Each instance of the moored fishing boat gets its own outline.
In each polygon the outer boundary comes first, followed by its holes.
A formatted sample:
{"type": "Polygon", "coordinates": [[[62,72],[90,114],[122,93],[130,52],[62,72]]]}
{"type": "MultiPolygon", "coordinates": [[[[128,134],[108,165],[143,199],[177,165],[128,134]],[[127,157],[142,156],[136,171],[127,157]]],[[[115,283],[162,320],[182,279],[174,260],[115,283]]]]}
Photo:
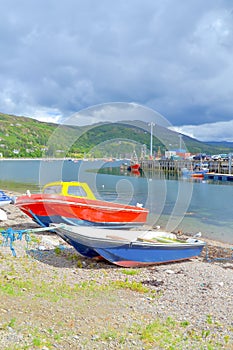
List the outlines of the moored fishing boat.
{"type": "Polygon", "coordinates": [[[191,177],[196,178],[204,178],[204,176],[208,171],[203,169],[202,170],[198,170],[194,171],[190,174],[191,177]]]}
{"type": "Polygon", "coordinates": [[[135,150],[131,158],[130,164],[127,169],[129,171],[139,171],[141,168],[141,166],[138,160],[138,158],[136,153],[135,150]]]}
{"type": "Polygon", "coordinates": [[[138,205],[136,206],[110,202],[96,199],[90,188],[86,183],[76,182],[56,182],[47,184],[43,189],[41,194],[28,194],[21,196],[16,199],[15,205],[41,226],[48,226],[52,223],[66,223],[74,225],[95,225],[116,227],[127,226],[135,226],[145,224],[148,214],[148,210],[138,205]]]}
{"type": "Polygon", "coordinates": [[[139,171],[140,169],[140,164],[138,163],[131,163],[128,169],[128,170],[133,171],[139,171]]]}
{"type": "Polygon", "coordinates": [[[92,258],[100,256],[113,264],[125,267],[136,267],[177,261],[189,259],[200,255],[206,243],[194,237],[184,241],[177,240],[175,235],[171,233],[159,231],[151,231],[145,232],[138,230],[118,230],[104,229],[89,227],[82,227],[66,225],[53,225],[55,232],[61,237],[75,248],[82,255],[92,258]]]}
{"type": "Polygon", "coordinates": [[[196,165],[194,169],[188,170],[187,168],[183,168],[181,169],[182,173],[182,175],[186,177],[199,178],[204,178],[204,175],[209,172],[209,168],[204,165],[196,165]]]}

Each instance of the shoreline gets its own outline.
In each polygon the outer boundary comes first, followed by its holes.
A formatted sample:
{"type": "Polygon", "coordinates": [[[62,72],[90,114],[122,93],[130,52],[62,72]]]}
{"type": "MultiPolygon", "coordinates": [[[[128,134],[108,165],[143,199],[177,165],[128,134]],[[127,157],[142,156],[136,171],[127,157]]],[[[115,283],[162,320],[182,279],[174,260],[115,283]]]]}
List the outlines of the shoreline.
{"type": "MultiPolygon", "coordinates": [[[[1,227],[6,228],[12,227],[13,229],[18,230],[33,228],[37,228],[41,227],[19,209],[12,204],[2,208],[6,212],[8,220],[6,221],[0,221],[1,227]]],[[[229,260],[233,263],[233,248],[232,244],[204,237],[200,238],[207,243],[202,253],[202,257],[206,256],[206,260],[217,259],[221,259],[224,263],[224,259],[229,260]]],[[[179,231],[172,232],[182,239],[187,239],[193,235],[188,233],[183,233],[179,231]]],[[[5,191],[6,194],[12,197],[16,197],[22,194],[15,191],[5,191]]]]}
{"type": "MultiPolygon", "coordinates": [[[[20,228],[21,229],[25,228],[23,226],[24,224],[27,229],[31,224],[33,229],[40,226],[37,224],[19,209],[15,206],[11,204],[4,207],[0,208],[6,211],[8,217],[7,221],[0,222],[2,227],[3,226],[10,227],[10,226],[17,227],[18,224],[20,228]]],[[[229,243],[218,240],[216,240],[209,238],[204,237],[200,238],[202,239],[208,244],[217,247],[217,246],[224,249],[232,250],[232,258],[233,256],[233,245],[229,243]]],[[[22,193],[15,191],[9,191],[4,189],[4,192],[11,197],[16,197],[22,195],[22,193]]],[[[189,237],[193,235],[189,233],[183,233],[178,230],[176,233],[174,230],[173,234],[174,232],[178,237],[183,235],[183,236],[188,238],[189,237]]]]}
{"type": "MultiPolygon", "coordinates": [[[[233,244],[233,238],[232,234],[233,224],[230,209],[232,186],[228,187],[224,185],[223,187],[209,185],[195,184],[197,191],[190,198],[190,212],[186,208],[183,213],[178,213],[178,221],[175,212],[173,212],[169,202],[177,200],[173,196],[173,191],[182,190],[186,183],[179,179],[178,182],[164,182],[162,192],[165,207],[162,212],[161,203],[154,199],[154,194],[150,193],[150,198],[145,190],[145,196],[148,200],[148,205],[155,212],[151,216],[150,224],[155,222],[162,227],[166,227],[168,221],[178,225],[177,229],[187,233],[195,233],[201,231],[204,236],[222,243],[233,244]],[[223,207],[220,202],[214,199],[222,189],[222,194],[223,204],[225,197],[226,203],[223,207]],[[199,195],[204,197],[202,205],[196,204],[199,195]],[[171,187],[171,193],[167,191],[166,186],[171,187]],[[210,197],[211,201],[207,202],[210,197]]],[[[14,167],[12,162],[6,163],[6,168],[2,163],[2,178],[5,174],[5,179],[1,181],[1,187],[25,193],[28,188],[33,193],[39,192],[45,183],[56,180],[60,175],[61,169],[65,179],[73,179],[73,174],[83,174],[82,171],[86,171],[86,167],[79,170],[79,163],[74,164],[65,160],[67,167],[63,169],[61,164],[55,167],[56,173],[53,173],[54,166],[53,165],[56,160],[51,161],[47,166],[40,168],[40,160],[30,163],[30,159],[26,159],[25,163],[17,162],[14,167]],[[7,182],[7,179],[11,179],[4,186],[4,181],[7,182]],[[27,180],[23,184],[23,178],[27,180]],[[19,182],[14,185],[15,180],[19,182]],[[43,183],[39,182],[43,179],[43,183]],[[29,169],[28,173],[26,169],[29,169]]],[[[134,183],[138,180],[129,178],[132,182],[136,190],[140,189],[141,183],[146,189],[148,179],[139,179],[135,186],[134,183]]],[[[117,183],[118,179],[113,177],[109,182],[114,194],[115,181],[117,183]]],[[[101,174],[102,178],[100,178],[106,185],[108,181],[107,176],[101,174]]],[[[87,167],[94,168],[93,163],[90,161],[87,167]]],[[[93,183],[89,178],[93,175],[88,173],[89,184],[93,183]]],[[[156,185],[156,179],[152,181],[153,189],[156,185]]],[[[101,196],[102,190],[100,187],[98,190],[101,196]]],[[[142,198],[140,192],[138,198],[142,198]]],[[[94,182],[92,186],[97,186],[94,182]]],[[[177,199],[181,200],[181,196],[177,199]]]]}

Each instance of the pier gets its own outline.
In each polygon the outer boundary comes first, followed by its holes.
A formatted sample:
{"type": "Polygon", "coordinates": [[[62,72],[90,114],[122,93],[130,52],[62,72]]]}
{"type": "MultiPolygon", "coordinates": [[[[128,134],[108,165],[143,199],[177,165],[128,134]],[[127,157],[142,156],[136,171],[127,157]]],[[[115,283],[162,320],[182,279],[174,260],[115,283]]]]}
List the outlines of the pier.
{"type": "MultiPolygon", "coordinates": [[[[142,160],[141,163],[141,167],[143,170],[158,171],[162,171],[166,173],[180,174],[182,169],[183,168],[187,168],[189,170],[191,170],[195,168],[195,166],[200,165],[200,161],[194,161],[182,159],[180,160],[165,159],[167,160],[142,160]]],[[[221,175],[229,175],[233,174],[233,164],[229,164],[229,162],[227,161],[216,161],[210,160],[212,161],[206,161],[203,163],[208,164],[209,172],[211,173],[215,173],[221,175]]]]}
{"type": "Polygon", "coordinates": [[[233,181],[233,174],[229,174],[215,173],[207,173],[205,174],[204,175],[204,179],[207,180],[226,181],[233,181]]]}

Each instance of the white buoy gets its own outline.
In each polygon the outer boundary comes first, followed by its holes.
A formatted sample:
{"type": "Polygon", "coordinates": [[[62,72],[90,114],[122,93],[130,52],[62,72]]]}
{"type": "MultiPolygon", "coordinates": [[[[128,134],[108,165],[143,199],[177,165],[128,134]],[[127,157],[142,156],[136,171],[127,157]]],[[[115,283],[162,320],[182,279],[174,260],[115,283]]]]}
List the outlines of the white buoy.
{"type": "Polygon", "coordinates": [[[31,197],[31,195],[30,190],[27,190],[26,193],[27,196],[30,197],[31,197]]]}
{"type": "Polygon", "coordinates": [[[143,207],[143,204],[139,203],[138,204],[137,202],[136,207],[141,208],[143,207]]]}

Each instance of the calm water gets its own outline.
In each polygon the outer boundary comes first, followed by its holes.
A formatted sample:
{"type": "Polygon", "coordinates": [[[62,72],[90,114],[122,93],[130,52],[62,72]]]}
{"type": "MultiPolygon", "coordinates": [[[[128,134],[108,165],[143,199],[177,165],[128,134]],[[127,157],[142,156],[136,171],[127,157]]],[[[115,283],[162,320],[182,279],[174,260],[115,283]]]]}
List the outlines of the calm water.
{"type": "Polygon", "coordinates": [[[158,225],[169,230],[178,230],[191,233],[202,232],[203,237],[215,239],[233,244],[233,184],[229,182],[193,181],[185,179],[167,178],[162,174],[147,173],[143,174],[131,174],[124,170],[120,170],[121,161],[117,163],[104,163],[100,161],[87,162],[59,161],[17,160],[0,160],[0,185],[2,189],[15,190],[23,193],[29,188],[32,192],[36,192],[47,182],[59,180],[69,181],[73,180],[87,182],[91,187],[97,198],[131,204],[141,203],[150,210],[148,225],[158,225]]]}

